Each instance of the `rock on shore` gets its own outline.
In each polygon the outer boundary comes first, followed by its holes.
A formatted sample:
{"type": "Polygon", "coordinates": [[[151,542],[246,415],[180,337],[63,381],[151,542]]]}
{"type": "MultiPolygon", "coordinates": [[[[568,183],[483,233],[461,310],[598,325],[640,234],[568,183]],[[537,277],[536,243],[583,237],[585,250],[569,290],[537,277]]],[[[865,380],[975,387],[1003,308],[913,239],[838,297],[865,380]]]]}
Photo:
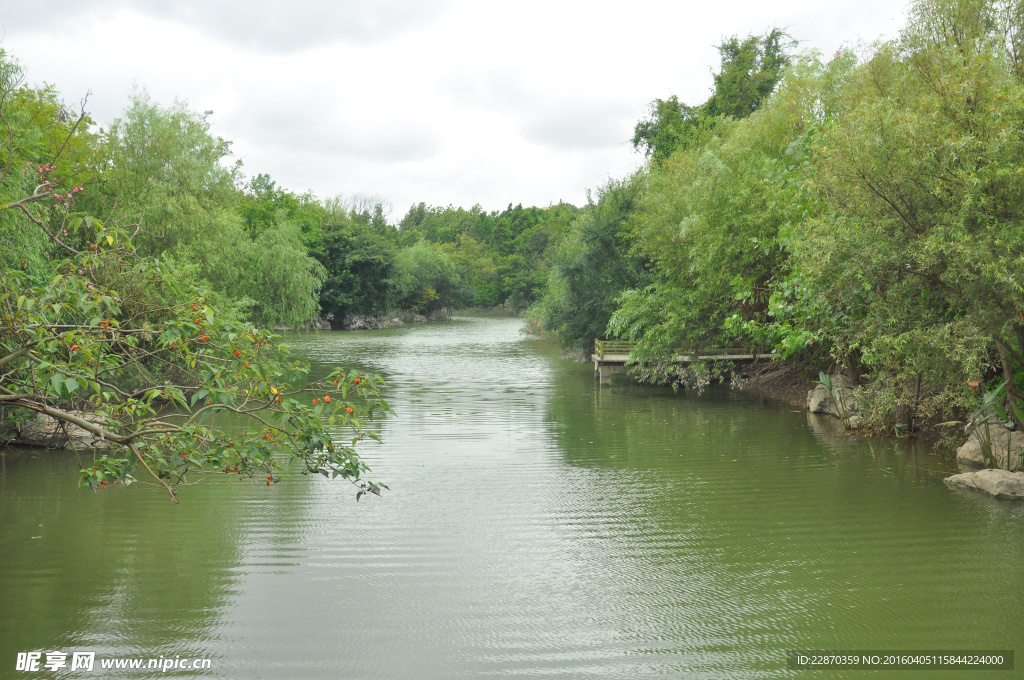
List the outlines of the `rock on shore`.
{"type": "Polygon", "coordinates": [[[356,315],[333,321],[332,328],[336,330],[371,330],[388,328],[403,325],[402,320],[397,317],[393,318],[386,316],[366,316],[356,315]]]}
{"type": "Polygon", "coordinates": [[[965,467],[979,468],[988,466],[983,452],[986,439],[990,444],[992,453],[999,467],[1014,471],[1021,471],[1024,467],[1022,463],[1022,454],[1024,454],[1024,433],[1016,431],[1009,431],[1004,426],[997,424],[991,424],[986,427],[982,426],[976,426],[972,428],[969,438],[957,451],[957,463],[965,467]],[[1006,463],[1009,454],[1009,464],[1006,463]]]}
{"type": "MultiPolygon", "coordinates": [[[[105,449],[109,447],[109,441],[103,439],[74,424],[60,421],[46,415],[39,415],[35,420],[21,427],[19,434],[14,443],[21,445],[48,448],[81,450],[88,449],[105,449]]],[[[94,420],[95,416],[76,411],[73,415],[89,420],[94,420]]]]}
{"type": "Polygon", "coordinates": [[[952,488],[965,488],[974,489],[1002,499],[1024,499],[1024,472],[1012,472],[1001,469],[986,469],[953,475],[943,481],[952,488]]]}
{"type": "Polygon", "coordinates": [[[844,419],[844,410],[846,417],[844,424],[850,429],[859,429],[863,420],[857,408],[854,393],[855,383],[842,374],[832,376],[833,388],[831,394],[825,385],[818,384],[814,389],[808,391],[807,400],[807,408],[810,413],[825,414],[844,419]]]}

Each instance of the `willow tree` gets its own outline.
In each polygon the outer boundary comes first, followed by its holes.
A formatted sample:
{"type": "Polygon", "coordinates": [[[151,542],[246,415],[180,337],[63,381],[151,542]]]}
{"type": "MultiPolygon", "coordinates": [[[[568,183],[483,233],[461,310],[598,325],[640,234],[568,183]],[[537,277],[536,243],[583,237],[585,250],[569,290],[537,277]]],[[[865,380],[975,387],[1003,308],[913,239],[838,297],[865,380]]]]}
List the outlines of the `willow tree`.
{"type": "Polygon", "coordinates": [[[141,228],[135,243],[141,255],[175,260],[181,270],[187,270],[224,298],[245,301],[252,321],[265,325],[299,325],[319,315],[319,293],[326,271],[309,253],[300,223],[284,211],[278,211],[257,228],[245,224],[252,207],[241,190],[241,163],[231,161],[231,143],[211,133],[211,112],[195,112],[182,102],[163,108],[143,92],[135,92],[128,107],[101,136],[96,152],[96,166],[101,169],[82,205],[94,215],[115,214],[126,223],[138,223],[141,228]]]}

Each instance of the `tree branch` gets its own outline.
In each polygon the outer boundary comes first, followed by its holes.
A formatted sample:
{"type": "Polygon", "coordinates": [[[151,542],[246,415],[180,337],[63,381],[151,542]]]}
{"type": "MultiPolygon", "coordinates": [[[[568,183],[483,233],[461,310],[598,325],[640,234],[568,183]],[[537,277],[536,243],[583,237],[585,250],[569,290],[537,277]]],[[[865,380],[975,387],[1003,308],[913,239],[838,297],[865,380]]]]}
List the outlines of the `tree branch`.
{"type": "Polygon", "coordinates": [[[170,495],[172,500],[175,504],[179,503],[175,489],[166,483],[166,482],[153,472],[146,462],[142,455],[134,444],[129,444],[128,446],[138,460],[150,475],[161,485],[167,490],[170,495]]]}
{"type": "Polygon", "coordinates": [[[90,89],[81,101],[80,110],[80,115],[74,124],[58,150],[53,157],[53,161],[56,161],[63,151],[71,138],[86,115],[85,108],[88,98],[92,93],[90,89]]]}

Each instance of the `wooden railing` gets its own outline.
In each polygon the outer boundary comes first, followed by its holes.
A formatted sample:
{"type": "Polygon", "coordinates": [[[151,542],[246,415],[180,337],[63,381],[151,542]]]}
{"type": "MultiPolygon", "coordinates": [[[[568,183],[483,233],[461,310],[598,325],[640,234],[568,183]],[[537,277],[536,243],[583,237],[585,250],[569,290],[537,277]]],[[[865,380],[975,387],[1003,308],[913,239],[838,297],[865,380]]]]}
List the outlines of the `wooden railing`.
{"type": "Polygon", "coordinates": [[[606,354],[629,354],[636,345],[636,343],[618,340],[607,340],[595,339],[594,347],[595,353],[600,359],[604,359],[606,354]]]}

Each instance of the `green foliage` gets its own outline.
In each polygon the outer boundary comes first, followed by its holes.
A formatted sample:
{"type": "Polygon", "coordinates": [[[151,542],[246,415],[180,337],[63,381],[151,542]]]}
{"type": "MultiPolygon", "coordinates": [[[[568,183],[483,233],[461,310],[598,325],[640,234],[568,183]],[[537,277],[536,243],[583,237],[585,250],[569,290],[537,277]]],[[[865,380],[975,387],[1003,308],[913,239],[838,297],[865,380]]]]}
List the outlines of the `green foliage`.
{"type": "Polygon", "coordinates": [[[671,156],[674,151],[700,145],[721,117],[745,118],[754,112],[772,94],[790,60],[789,51],[797,44],[779,29],[773,29],[763,36],[751,35],[741,41],[735,36],[723,41],[718,47],[721,58],[719,73],[713,75],[715,86],[712,96],[701,105],[691,106],[681,103],[675,94],[666,100],[656,99],[649,105],[649,117],[637,123],[632,141],[633,147],[644,152],[655,167],[671,156]]]}
{"type": "Polygon", "coordinates": [[[741,41],[736,35],[722,42],[718,47],[721,59],[720,71],[714,75],[715,92],[705,105],[707,116],[730,116],[738,119],[752,115],[773,92],[790,60],[787,50],[795,47],[796,43],[781,29],[773,28],[763,36],[751,35],[741,41]]]}
{"type": "Polygon", "coordinates": [[[441,245],[450,256],[458,272],[473,290],[473,304],[482,307],[493,307],[502,304],[504,290],[497,263],[503,259],[485,244],[467,233],[463,233],[455,244],[447,243],[441,245]]]}
{"type": "Polygon", "coordinates": [[[440,309],[467,305],[472,302],[472,291],[464,285],[451,259],[440,246],[425,241],[399,251],[395,256],[389,285],[392,298],[392,306],[425,314],[440,309]]]}
{"type": "Polygon", "coordinates": [[[400,224],[399,242],[407,246],[423,241],[440,245],[450,255],[460,277],[472,292],[470,297],[463,295],[461,305],[470,303],[482,307],[503,306],[510,311],[519,312],[537,300],[542,294],[547,281],[551,255],[577,212],[575,207],[562,203],[545,208],[515,206],[509,205],[505,211],[486,213],[477,205],[468,210],[461,208],[433,208],[421,203],[412,207],[400,224]]]}
{"type": "Polygon", "coordinates": [[[546,295],[535,313],[544,329],[557,334],[563,344],[579,349],[590,347],[595,337],[601,337],[616,306],[615,301],[623,290],[643,285],[648,281],[644,259],[632,253],[623,234],[625,223],[636,209],[641,180],[639,175],[620,182],[611,181],[598,191],[598,197],[582,210],[554,254],[551,276],[546,295]]]}
{"type": "Polygon", "coordinates": [[[151,101],[146,93],[137,93],[121,119],[115,120],[103,138],[99,152],[102,172],[98,197],[85,206],[102,215],[117,205],[125,223],[139,223],[138,248],[145,255],[172,259],[225,298],[246,301],[251,319],[260,324],[300,325],[319,315],[319,292],[325,273],[318,262],[309,256],[307,242],[319,240],[316,210],[309,201],[279,190],[265,174],[257,177],[246,196],[238,192],[239,165],[225,165],[230,153],[230,143],[210,133],[209,112],[195,113],[180,101],[166,110],[151,101]]]}
{"type": "Polygon", "coordinates": [[[288,224],[296,227],[301,231],[302,241],[314,251],[319,248],[321,237],[321,229],[327,216],[327,210],[311,193],[297,195],[277,186],[268,174],[257,174],[247,185],[239,197],[238,210],[244,225],[252,238],[256,238],[266,230],[280,224],[288,224]]]}
{"type": "MultiPolygon", "coordinates": [[[[375,377],[334,371],[324,380],[309,382],[309,365],[288,361],[286,348],[275,343],[274,337],[224,314],[170,264],[136,254],[126,229],[86,217],[60,216],[39,223],[49,230],[93,245],[84,250],[62,247],[68,257],[51,261],[45,283],[36,286],[24,272],[7,271],[0,281],[0,403],[4,408],[45,414],[61,422],[75,425],[109,442],[110,449],[81,470],[83,488],[101,489],[116,484],[148,483],[165,488],[177,503],[176,487],[218,473],[274,483],[280,481],[290,460],[300,461],[304,472],[349,479],[363,492],[379,493],[380,485],[360,480],[367,469],[352,447],[359,439],[376,436],[364,426],[388,407],[378,393],[383,384],[375,377]],[[222,430],[215,425],[217,414],[231,414],[245,425],[222,430]],[[330,432],[336,426],[351,432],[351,442],[337,444],[330,432]]],[[[13,208],[27,212],[26,205],[49,198],[49,190],[13,208]]]]}
{"type": "MultiPolygon", "coordinates": [[[[33,194],[37,185],[45,188],[47,182],[58,182],[78,197],[78,188],[89,175],[90,145],[93,140],[87,129],[92,120],[68,109],[60,100],[57,92],[50,86],[34,89],[23,86],[23,69],[5,51],[0,50],[0,179],[0,198],[5,203],[33,194]]],[[[32,276],[41,275],[52,250],[52,244],[43,231],[34,227],[21,211],[0,211],[0,271],[20,270],[32,276]]],[[[70,200],[62,194],[60,198],[51,195],[46,203],[37,204],[36,212],[66,211],[64,204],[70,200]]]]}
{"type": "Polygon", "coordinates": [[[216,233],[238,231],[241,227],[235,209],[237,198],[235,187],[240,167],[223,164],[230,157],[230,143],[210,133],[210,112],[196,113],[181,101],[164,110],[144,92],[136,92],[122,117],[112,122],[103,137],[99,162],[108,170],[101,175],[103,203],[95,208],[100,215],[116,201],[127,223],[140,223],[142,230],[138,238],[138,252],[148,255],[182,251],[195,246],[216,233]]]}
{"type": "MultiPolygon", "coordinates": [[[[802,321],[827,341],[840,359],[852,357],[872,373],[877,391],[894,394],[888,401],[907,412],[911,403],[926,415],[957,405],[967,408],[976,399],[963,385],[1000,364],[1011,404],[1022,397],[1017,385],[1024,342],[1024,294],[1019,277],[1024,268],[1024,105],[1024,87],[1020,75],[1020,54],[1012,48],[1024,25],[1013,3],[935,0],[914,3],[910,24],[898,40],[879,46],[874,56],[849,74],[842,89],[836,116],[824,126],[811,147],[808,185],[817,196],[818,210],[786,233],[794,268],[811,304],[802,321]],[[918,376],[924,376],[922,404],[916,399],[918,376]]],[[[876,425],[891,417],[903,420],[909,416],[876,412],[876,425]]]]}
{"type": "Polygon", "coordinates": [[[760,111],[746,119],[721,122],[711,137],[698,146],[677,150],[665,163],[651,166],[637,212],[628,222],[636,253],[651,263],[651,284],[624,291],[608,327],[610,334],[640,342],[633,358],[648,362],[673,356],[681,348],[694,349],[764,342],[750,331],[768,321],[768,302],[772,283],[786,274],[787,258],[778,241],[779,228],[789,221],[793,210],[776,177],[790,141],[806,124],[819,104],[814,84],[823,68],[812,60],[801,63],[791,71],[782,91],[760,111]]]}
{"type": "Polygon", "coordinates": [[[228,144],[210,135],[207,114],[195,114],[180,104],[164,111],[141,95],[100,139],[87,131],[88,117],[70,113],[51,88],[33,89],[20,86],[21,68],[0,51],[0,239],[8,249],[0,255],[0,420],[4,428],[39,413],[90,432],[110,446],[82,471],[82,487],[99,490],[119,483],[162,486],[176,500],[175,487],[219,473],[275,484],[293,459],[305,472],[350,479],[362,494],[380,492],[381,485],[361,479],[367,469],[353,448],[360,439],[376,436],[366,424],[387,410],[379,378],[334,371],[326,380],[310,381],[308,365],[288,360],[287,349],[243,318],[295,324],[315,316],[324,268],[309,256],[306,241],[318,241],[323,207],[308,196],[294,197],[261,177],[259,200],[243,196],[236,188],[237,168],[223,166],[228,144]],[[217,415],[230,416],[231,429],[217,428],[217,415]],[[338,443],[332,433],[340,428],[352,438],[338,443]]]}
{"type": "Polygon", "coordinates": [[[320,303],[324,314],[333,314],[337,321],[356,315],[380,315],[387,309],[388,279],[395,256],[394,244],[369,225],[353,219],[347,214],[342,213],[323,228],[320,254],[318,258],[328,274],[320,293],[320,303]]]}
{"type": "MultiPolygon", "coordinates": [[[[1021,42],[1024,18],[1020,3],[997,0],[920,0],[913,5],[907,29],[860,64],[846,51],[824,66],[812,58],[797,59],[777,85],[777,72],[786,61],[782,33],[722,43],[723,66],[701,115],[728,117],[702,129],[691,123],[686,135],[643,138],[668,140],[646,146],[652,160],[637,214],[628,223],[635,253],[651,262],[651,284],[624,292],[608,331],[640,342],[632,358],[650,365],[667,360],[677,348],[743,343],[772,345],[783,355],[827,352],[852,376],[861,378],[869,426],[911,429],[917,420],[950,411],[969,412],[977,403],[976,386],[985,381],[1005,384],[1005,410],[1021,427],[1024,369],[1024,219],[1024,84],[1021,42]]],[[[684,116],[672,101],[657,114],[669,128],[684,116]]]]}
{"type": "Polygon", "coordinates": [[[666,100],[656,99],[649,106],[649,117],[638,122],[635,127],[632,142],[634,149],[641,150],[656,163],[664,161],[675,149],[691,145],[690,140],[697,135],[700,128],[708,123],[702,106],[691,107],[680,102],[677,96],[673,95],[666,100]]]}
{"type": "Polygon", "coordinates": [[[286,222],[273,224],[253,239],[241,242],[235,260],[237,264],[233,278],[223,277],[220,282],[224,293],[252,302],[250,318],[255,323],[266,326],[278,323],[288,326],[299,326],[318,316],[320,312],[320,290],[327,275],[325,268],[309,254],[298,227],[286,222]]]}

